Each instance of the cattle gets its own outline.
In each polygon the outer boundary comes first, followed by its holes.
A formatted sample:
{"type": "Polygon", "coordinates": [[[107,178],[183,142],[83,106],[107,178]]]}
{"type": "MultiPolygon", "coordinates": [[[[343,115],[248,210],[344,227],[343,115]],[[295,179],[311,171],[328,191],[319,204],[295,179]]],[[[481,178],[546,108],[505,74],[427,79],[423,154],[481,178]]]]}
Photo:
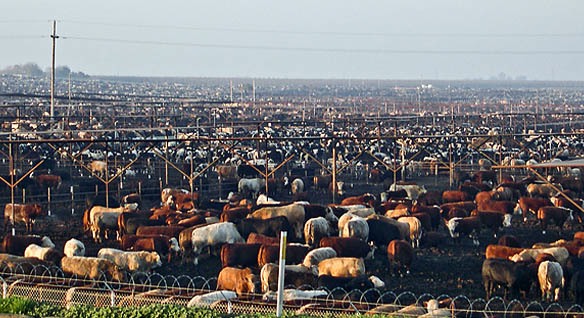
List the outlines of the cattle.
{"type": "Polygon", "coordinates": [[[373,258],[376,247],[372,244],[368,244],[364,241],[360,239],[352,237],[325,237],[320,240],[319,247],[329,247],[333,249],[336,253],[338,257],[345,257],[364,258],[369,259],[373,258]]]}
{"type": "Polygon", "coordinates": [[[508,289],[512,297],[518,297],[520,291],[528,293],[534,278],[525,264],[521,263],[515,263],[505,259],[487,259],[483,261],[482,268],[482,279],[486,295],[486,299],[490,299],[494,290],[497,285],[500,285],[505,288],[505,299],[508,289]]]}
{"type": "Polygon", "coordinates": [[[453,208],[457,208],[466,211],[466,215],[468,216],[473,209],[474,211],[477,207],[476,203],[475,203],[471,201],[464,201],[460,202],[457,202],[445,203],[441,205],[440,206],[441,213],[443,217],[446,217],[448,212],[453,208]]]}
{"type": "Polygon", "coordinates": [[[318,217],[316,218],[312,218],[307,220],[304,226],[304,235],[306,244],[314,246],[320,242],[321,238],[329,236],[330,232],[328,221],[322,217],[318,217]]]}
{"type": "Polygon", "coordinates": [[[36,244],[30,244],[25,250],[24,257],[33,257],[50,263],[59,266],[63,254],[57,250],[53,247],[42,247],[36,244]]]}
{"type": "Polygon", "coordinates": [[[557,207],[562,207],[570,209],[574,212],[573,216],[576,218],[579,223],[583,223],[582,210],[584,205],[584,201],[582,199],[572,198],[569,199],[561,195],[551,198],[552,203],[557,207]]]}
{"type": "Polygon", "coordinates": [[[291,194],[294,196],[296,196],[303,192],[304,192],[305,186],[304,181],[300,178],[294,178],[290,184],[291,194]]]}
{"type": "Polygon", "coordinates": [[[443,203],[459,202],[466,201],[470,201],[474,199],[474,197],[470,194],[466,192],[458,190],[447,190],[442,193],[442,199],[443,203]]]}
{"type": "Polygon", "coordinates": [[[55,265],[48,262],[42,260],[35,257],[26,257],[18,256],[10,254],[0,253],[0,272],[11,273],[18,273],[34,275],[39,275],[34,273],[40,265],[46,268],[55,265]]]}
{"type": "Polygon", "coordinates": [[[395,183],[390,186],[389,191],[396,191],[402,189],[403,189],[407,192],[408,196],[409,199],[413,200],[417,200],[419,196],[427,191],[424,186],[420,186],[415,184],[397,184],[395,183]]]}
{"type": "MultiPolygon", "coordinates": [[[[332,175],[323,175],[319,176],[314,176],[313,178],[313,182],[314,188],[318,191],[324,190],[325,191],[327,190],[332,192],[333,190],[332,175]]],[[[344,182],[342,181],[337,180],[336,183],[336,194],[340,196],[344,196],[344,182]]]]}
{"type": "Polygon", "coordinates": [[[416,202],[421,205],[428,206],[440,205],[443,203],[442,200],[442,195],[440,191],[427,191],[419,196],[416,202]]]}
{"type": "Polygon", "coordinates": [[[447,223],[447,227],[452,238],[456,239],[462,236],[467,236],[472,239],[473,245],[477,246],[481,243],[478,240],[478,235],[481,225],[479,216],[472,216],[463,218],[457,217],[450,219],[447,223]]]}
{"type": "Polygon", "coordinates": [[[153,235],[145,236],[133,235],[129,234],[122,237],[120,245],[123,250],[130,251],[142,251],[157,252],[159,255],[167,257],[167,261],[170,262],[173,256],[177,255],[180,250],[179,244],[176,238],[165,235],[153,235]]]}
{"type": "Polygon", "coordinates": [[[545,206],[553,206],[553,204],[549,198],[537,198],[521,197],[518,201],[515,212],[519,214],[520,213],[522,214],[524,222],[528,221],[527,220],[527,216],[529,212],[536,214],[539,208],[545,206]]]}
{"type": "Polygon", "coordinates": [[[230,267],[224,267],[219,273],[217,280],[217,290],[222,290],[235,291],[239,295],[251,293],[255,293],[259,290],[258,286],[259,284],[259,280],[257,276],[252,273],[251,269],[247,268],[241,269],[230,267]]]}
{"type": "Polygon", "coordinates": [[[409,224],[395,220],[394,219],[379,215],[372,215],[367,218],[367,220],[371,220],[372,219],[377,220],[391,224],[398,227],[400,234],[401,239],[409,240],[410,238],[410,233],[409,224]]]}
{"type": "Polygon", "coordinates": [[[121,269],[111,261],[106,259],[94,257],[88,257],[74,256],[72,257],[63,257],[61,261],[61,267],[64,273],[82,278],[97,280],[102,279],[104,275],[106,280],[113,280],[122,282],[126,282],[126,272],[121,269]]]}
{"type": "Polygon", "coordinates": [[[521,246],[518,239],[515,236],[511,235],[504,235],[500,237],[497,244],[505,246],[510,247],[520,248],[521,246]]]}
{"type": "Polygon", "coordinates": [[[476,204],[478,205],[485,201],[497,200],[496,199],[497,192],[493,191],[481,191],[475,195],[474,202],[478,203],[476,204]]]}
{"type": "Polygon", "coordinates": [[[89,171],[90,169],[91,173],[101,178],[102,178],[106,177],[107,171],[107,164],[105,161],[95,160],[89,163],[89,171]]]}
{"type": "Polygon", "coordinates": [[[356,277],[365,274],[365,266],[364,262],[362,258],[346,257],[337,257],[323,260],[319,263],[318,267],[318,271],[319,275],[329,275],[335,277],[356,277]]]}
{"type": "MultiPolygon", "coordinates": [[[[308,268],[302,265],[285,265],[284,286],[293,286],[297,288],[305,286],[315,286],[317,277],[314,269],[308,268]]],[[[263,265],[260,271],[261,289],[263,293],[270,291],[276,291],[278,287],[278,273],[279,265],[272,263],[263,265]]]]}
{"type": "Polygon", "coordinates": [[[87,221],[90,223],[88,225],[91,230],[94,241],[98,243],[102,242],[102,233],[104,233],[106,240],[108,237],[108,231],[115,231],[119,234],[118,219],[121,213],[127,212],[127,209],[123,207],[113,208],[109,208],[101,206],[92,206],[87,213],[89,219],[83,222],[87,221]]]}
{"type": "Polygon", "coordinates": [[[479,183],[484,183],[490,185],[488,186],[492,186],[498,183],[497,178],[496,172],[492,170],[487,170],[485,171],[478,171],[471,177],[472,181],[479,183]]]}
{"type": "MultiPolygon", "coordinates": [[[[288,289],[284,289],[282,296],[284,302],[291,302],[307,300],[320,297],[324,297],[328,295],[328,292],[323,290],[310,290],[288,289]]],[[[277,298],[277,291],[269,291],[262,296],[262,300],[267,301],[275,301],[277,298]]]]}
{"type": "Polygon", "coordinates": [[[118,217],[118,230],[121,236],[128,234],[135,234],[138,227],[141,226],[145,226],[164,225],[166,221],[160,220],[153,220],[149,219],[150,213],[140,213],[122,212],[118,217]]]}
{"type": "Polygon", "coordinates": [[[564,286],[564,281],[563,272],[562,268],[559,263],[551,261],[543,261],[538,268],[538,279],[540,287],[542,297],[542,301],[559,301],[560,291],[564,286]]]}
{"type": "Polygon", "coordinates": [[[518,254],[524,250],[524,248],[516,247],[512,247],[501,245],[490,244],[486,247],[485,256],[486,259],[492,259],[496,258],[505,259],[510,259],[514,255],[518,254]]]}
{"type": "Polygon", "coordinates": [[[413,261],[414,256],[414,252],[413,248],[407,241],[403,240],[392,240],[387,247],[387,253],[389,264],[389,272],[393,274],[396,264],[397,266],[397,271],[401,272],[402,268],[405,268],[406,274],[410,274],[411,265],[413,261]]]}
{"type": "Polygon", "coordinates": [[[55,244],[51,240],[49,237],[45,236],[42,237],[38,235],[11,235],[9,234],[4,237],[1,248],[2,252],[10,254],[19,256],[23,256],[25,250],[30,244],[34,244],[38,245],[42,247],[50,247],[54,248],[55,244]]]}
{"type": "Polygon", "coordinates": [[[325,259],[336,257],[338,256],[337,252],[331,247],[320,247],[312,250],[307,253],[302,263],[305,267],[310,268],[318,268],[318,263],[325,259]]]}
{"type": "Polygon", "coordinates": [[[120,206],[123,206],[127,208],[136,207],[136,211],[137,210],[142,206],[142,201],[141,197],[139,193],[132,193],[125,195],[121,198],[120,202],[120,206]]]}
{"type": "Polygon", "coordinates": [[[367,223],[365,219],[361,217],[357,216],[353,216],[343,225],[341,224],[341,220],[339,220],[339,233],[341,237],[354,237],[362,240],[367,242],[369,233],[369,228],[367,223]]]}
{"type": "Polygon", "coordinates": [[[77,256],[85,256],[85,251],[86,251],[84,243],[74,238],[70,238],[65,244],[64,247],[64,255],[68,257],[77,256]]]}
{"type": "Polygon", "coordinates": [[[217,165],[215,169],[218,175],[220,181],[227,180],[232,180],[237,179],[238,175],[237,174],[237,168],[236,166],[226,165],[217,165]]]}
{"type": "Polygon", "coordinates": [[[143,272],[149,272],[154,268],[160,267],[162,264],[160,256],[157,252],[139,251],[124,251],[112,248],[102,248],[97,252],[97,257],[100,258],[109,260],[122,269],[130,272],[134,272],[138,271],[143,272]]]}
{"type": "Polygon", "coordinates": [[[195,257],[194,260],[194,264],[198,266],[198,254],[199,256],[205,247],[210,247],[228,243],[243,243],[244,241],[233,223],[226,222],[207,225],[199,228],[196,228],[192,231],[191,242],[192,251],[195,257]]]}
{"type": "Polygon", "coordinates": [[[513,215],[517,203],[510,201],[501,201],[487,200],[489,201],[484,201],[480,203],[477,203],[477,210],[482,211],[496,211],[505,214],[513,215]]]}
{"type": "Polygon", "coordinates": [[[394,209],[385,211],[385,216],[395,219],[397,219],[403,216],[407,216],[411,215],[410,208],[406,206],[398,206],[394,209]]]}
{"type": "MultiPolygon", "coordinates": [[[[259,268],[268,263],[278,263],[279,259],[280,249],[280,245],[262,245],[259,250],[257,257],[257,263],[259,268]]],[[[307,254],[309,250],[309,247],[304,245],[292,243],[286,245],[286,263],[291,264],[297,264],[302,263],[307,254]]]]}
{"type": "Polygon", "coordinates": [[[291,234],[292,234],[292,228],[288,220],[285,216],[276,216],[276,217],[265,219],[261,219],[247,218],[240,221],[236,226],[239,232],[243,238],[247,238],[251,233],[255,233],[260,234],[271,237],[278,237],[283,230],[291,234]]]}
{"type": "Polygon", "coordinates": [[[4,231],[6,231],[8,224],[12,222],[14,226],[17,222],[21,222],[25,223],[27,233],[28,232],[33,232],[33,226],[35,222],[37,217],[45,216],[46,212],[42,210],[41,206],[38,204],[15,204],[9,203],[5,205],[4,214],[4,231]]]}
{"type": "Polygon", "coordinates": [[[506,228],[511,226],[511,222],[512,214],[504,214],[500,212],[496,211],[477,211],[476,214],[479,218],[481,226],[492,230],[494,237],[498,236],[497,235],[497,231],[501,228],[506,228]]]}
{"type": "Polygon", "coordinates": [[[219,290],[220,291],[215,291],[200,295],[195,296],[188,301],[187,307],[208,307],[217,302],[222,301],[229,301],[237,299],[237,293],[233,291],[219,290]]]}
{"type": "Polygon", "coordinates": [[[257,267],[258,263],[258,256],[261,244],[257,244],[235,243],[231,244],[227,243],[229,244],[224,244],[221,248],[220,256],[222,267],[234,267],[238,266],[243,267],[257,267]]]}
{"type": "Polygon", "coordinates": [[[52,188],[59,189],[62,183],[62,177],[58,175],[41,174],[39,175],[34,177],[35,180],[38,185],[43,188],[52,188]]]}
{"type": "Polygon", "coordinates": [[[247,218],[260,219],[268,219],[279,216],[285,216],[288,220],[290,225],[294,229],[295,237],[299,239],[302,238],[303,227],[305,220],[305,214],[303,205],[297,204],[290,204],[290,205],[274,207],[265,207],[257,210],[250,214],[247,218]]]}
{"type": "Polygon", "coordinates": [[[251,232],[247,238],[246,242],[247,244],[274,245],[278,245],[280,241],[280,238],[268,236],[251,232]]]}
{"type": "Polygon", "coordinates": [[[188,190],[172,188],[164,188],[161,192],[161,200],[162,204],[170,207],[177,211],[181,211],[185,212],[193,210],[198,207],[199,201],[199,193],[190,193],[188,190]]]}
{"type": "Polygon", "coordinates": [[[565,266],[570,254],[569,254],[568,250],[564,247],[548,247],[550,248],[525,249],[519,253],[510,257],[510,260],[517,262],[526,262],[535,261],[538,255],[545,253],[552,255],[560,265],[565,266]]]}
{"type": "Polygon", "coordinates": [[[527,191],[528,195],[532,197],[549,198],[557,194],[563,190],[561,184],[544,184],[532,183],[527,186],[527,191]]]}
{"type": "Polygon", "coordinates": [[[421,223],[420,220],[415,217],[411,216],[405,216],[407,217],[402,217],[398,219],[398,222],[405,223],[409,225],[409,238],[414,248],[419,247],[421,238],[423,233],[423,228],[421,223]]]}
{"type": "Polygon", "coordinates": [[[441,221],[440,207],[436,205],[434,206],[425,206],[417,203],[412,206],[411,210],[412,214],[421,213],[425,213],[429,215],[431,220],[431,226],[433,230],[437,230],[439,226],[441,221]]]}
{"type": "Polygon", "coordinates": [[[340,205],[363,205],[369,207],[374,207],[376,199],[374,195],[370,193],[366,193],[358,196],[353,196],[344,198],[341,202],[340,205]]]}
{"type": "Polygon", "coordinates": [[[561,207],[549,206],[540,207],[537,211],[537,218],[540,222],[543,235],[546,232],[547,226],[550,221],[553,221],[556,225],[561,230],[564,225],[565,221],[571,222],[574,220],[573,213],[571,209],[561,207]]]}
{"type": "Polygon", "coordinates": [[[236,223],[241,220],[246,218],[249,213],[251,212],[249,208],[245,207],[235,207],[223,211],[220,216],[220,221],[223,222],[229,222],[236,223]]]}
{"type": "Polygon", "coordinates": [[[257,197],[260,191],[265,185],[264,179],[260,178],[254,178],[250,179],[246,178],[243,178],[238,181],[238,192],[242,194],[245,198],[253,198],[257,197]]]}
{"type": "Polygon", "coordinates": [[[163,235],[170,237],[177,237],[181,231],[185,229],[185,227],[178,225],[170,225],[168,226],[140,226],[136,231],[136,235],[142,236],[146,236],[163,235]]]}
{"type": "Polygon", "coordinates": [[[430,216],[426,213],[414,213],[410,216],[417,218],[420,222],[424,231],[430,231],[433,229],[432,224],[432,220],[430,216]]]}
{"type": "MultiPolygon", "coordinates": [[[[373,243],[377,246],[387,246],[392,240],[399,239],[404,239],[403,235],[401,234],[399,225],[390,223],[377,219],[368,218],[367,223],[369,227],[369,234],[368,241],[373,243]]],[[[409,231],[409,224],[408,226],[408,233],[409,231]]]]}

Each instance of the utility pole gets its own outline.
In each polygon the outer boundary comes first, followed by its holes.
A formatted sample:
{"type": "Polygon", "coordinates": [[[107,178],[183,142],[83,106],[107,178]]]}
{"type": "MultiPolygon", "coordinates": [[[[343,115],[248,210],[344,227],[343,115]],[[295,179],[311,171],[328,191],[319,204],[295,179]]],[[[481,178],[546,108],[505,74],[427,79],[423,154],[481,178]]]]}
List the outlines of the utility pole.
{"type": "Polygon", "coordinates": [[[56,22],[57,21],[53,20],[52,31],[52,36],[51,34],[52,42],[52,52],[51,75],[51,79],[50,84],[51,94],[50,99],[51,97],[50,104],[50,117],[51,129],[53,129],[54,121],[54,98],[55,76],[55,58],[56,40],[58,37],[56,34],[56,22]]]}

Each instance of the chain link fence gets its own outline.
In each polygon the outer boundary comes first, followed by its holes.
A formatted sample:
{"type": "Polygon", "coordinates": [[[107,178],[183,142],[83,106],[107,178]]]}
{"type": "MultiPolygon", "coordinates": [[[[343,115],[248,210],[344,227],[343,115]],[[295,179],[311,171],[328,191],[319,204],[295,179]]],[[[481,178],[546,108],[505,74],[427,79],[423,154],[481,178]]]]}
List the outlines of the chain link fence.
{"type": "MultiPolygon", "coordinates": [[[[59,267],[49,267],[22,263],[15,266],[1,265],[0,280],[3,298],[17,296],[66,307],[78,305],[105,306],[142,306],[152,304],[169,304],[187,306],[194,297],[204,295],[214,292],[216,288],[216,278],[163,275],[152,273],[137,272],[129,275],[127,282],[109,281],[104,279],[92,280],[65,274],[59,267]]],[[[568,306],[557,303],[546,304],[537,302],[523,303],[517,300],[507,301],[499,297],[488,299],[470,299],[463,295],[453,297],[444,294],[437,296],[430,294],[417,295],[411,292],[397,292],[374,289],[348,291],[341,288],[326,291],[326,296],[309,299],[292,299],[285,301],[284,312],[317,316],[337,317],[351,314],[382,313],[396,312],[403,316],[414,315],[416,310],[421,311],[427,301],[434,299],[445,305],[444,313],[459,317],[473,317],[477,315],[491,317],[524,317],[528,316],[551,317],[584,317],[584,308],[577,304],[568,306]]],[[[208,304],[211,308],[226,313],[240,314],[247,313],[274,314],[276,310],[276,303],[268,300],[261,294],[249,294],[239,295],[235,298],[219,293],[217,298],[208,304]]],[[[312,289],[306,285],[305,290],[312,289]]]]}

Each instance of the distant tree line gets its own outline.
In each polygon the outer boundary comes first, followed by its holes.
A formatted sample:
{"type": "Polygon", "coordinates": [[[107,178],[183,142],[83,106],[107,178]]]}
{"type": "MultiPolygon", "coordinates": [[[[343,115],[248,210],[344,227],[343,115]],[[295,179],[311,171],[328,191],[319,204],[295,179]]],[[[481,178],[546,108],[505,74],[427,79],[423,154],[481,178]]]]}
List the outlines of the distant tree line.
{"type": "MultiPolygon", "coordinates": [[[[47,68],[44,72],[36,63],[27,63],[25,64],[21,64],[9,66],[5,68],[0,70],[0,74],[22,75],[24,76],[39,77],[48,76],[50,73],[50,69],[47,68]]],[[[55,76],[58,78],[67,78],[70,76],[73,78],[87,78],[90,76],[82,72],[72,72],[68,66],[57,66],[55,69],[55,76]]]]}

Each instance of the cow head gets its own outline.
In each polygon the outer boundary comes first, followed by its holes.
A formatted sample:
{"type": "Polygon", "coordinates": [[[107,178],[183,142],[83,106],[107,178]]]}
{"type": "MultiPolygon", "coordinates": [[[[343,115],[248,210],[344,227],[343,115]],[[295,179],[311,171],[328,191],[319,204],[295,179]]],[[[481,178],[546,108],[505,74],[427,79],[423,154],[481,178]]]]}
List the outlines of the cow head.
{"type": "Polygon", "coordinates": [[[376,276],[373,275],[369,277],[369,279],[375,288],[379,288],[377,289],[383,288],[385,287],[385,283],[379,278],[376,276]]]}
{"type": "Polygon", "coordinates": [[[506,214],[504,215],[503,224],[502,222],[503,227],[510,227],[511,225],[512,215],[510,214],[506,214]]]}
{"type": "Polygon", "coordinates": [[[370,251],[369,252],[366,256],[365,258],[368,259],[374,259],[375,249],[376,251],[377,247],[372,240],[371,242],[369,242],[370,251]]]}
{"type": "Polygon", "coordinates": [[[159,254],[156,252],[149,252],[146,257],[146,261],[151,264],[152,264],[152,268],[157,268],[162,266],[161,258],[159,254]]]}
{"type": "Polygon", "coordinates": [[[241,286],[238,286],[238,295],[241,291],[241,293],[255,293],[260,290],[260,281],[257,275],[253,274],[249,268],[245,268],[243,272],[244,279],[240,282],[241,286]]]}
{"type": "Polygon", "coordinates": [[[447,227],[452,238],[458,238],[460,235],[460,233],[456,232],[456,228],[457,228],[459,223],[462,218],[458,217],[457,217],[450,219],[447,224],[447,227]]]}
{"type": "Polygon", "coordinates": [[[521,208],[519,203],[517,203],[514,209],[513,214],[517,215],[521,215],[523,212],[521,208]]]}
{"type": "Polygon", "coordinates": [[[52,241],[48,236],[43,236],[41,240],[41,246],[44,247],[55,248],[55,244],[52,241]]]}

